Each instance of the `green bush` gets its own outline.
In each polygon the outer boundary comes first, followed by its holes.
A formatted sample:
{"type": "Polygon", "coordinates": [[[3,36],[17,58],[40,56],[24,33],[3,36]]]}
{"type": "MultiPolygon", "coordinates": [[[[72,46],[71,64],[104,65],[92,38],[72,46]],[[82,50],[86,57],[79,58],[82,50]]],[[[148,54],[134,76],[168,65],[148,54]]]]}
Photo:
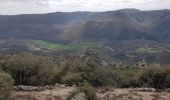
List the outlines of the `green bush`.
{"type": "Polygon", "coordinates": [[[165,70],[165,69],[157,67],[153,67],[149,69],[148,69],[141,75],[140,79],[142,82],[144,87],[145,86],[146,86],[158,89],[162,89],[166,87],[165,82],[166,84],[167,74],[165,70]]]}
{"type": "Polygon", "coordinates": [[[79,88],[79,91],[85,93],[87,100],[97,100],[96,92],[94,88],[93,89],[93,85],[92,87],[88,82],[83,82],[79,88]]]}
{"type": "Polygon", "coordinates": [[[82,83],[78,85],[81,85],[77,88],[78,89],[74,91],[70,93],[70,94],[67,98],[67,100],[70,100],[79,93],[85,93],[85,96],[87,100],[97,100],[97,97],[95,89],[87,82],[85,81],[82,83]]]}
{"type": "Polygon", "coordinates": [[[113,79],[117,78],[115,76],[115,75],[112,70],[111,70],[107,68],[103,68],[99,67],[100,68],[96,68],[94,72],[95,73],[95,77],[93,81],[93,85],[96,86],[110,86],[114,85],[115,87],[115,83],[113,79]]]}
{"type": "Polygon", "coordinates": [[[78,85],[79,83],[80,81],[81,83],[81,79],[82,80],[80,75],[77,73],[68,73],[67,75],[63,76],[61,80],[63,82],[61,83],[67,84],[71,86],[72,85],[78,85]]]}
{"type": "Polygon", "coordinates": [[[11,93],[13,88],[13,84],[14,82],[11,76],[8,74],[0,71],[0,100],[4,99],[8,97],[9,97],[9,96],[11,93]]]}
{"type": "Polygon", "coordinates": [[[166,88],[170,88],[170,68],[168,67],[169,68],[165,68],[166,76],[167,74],[165,81],[165,86],[166,88]]]}
{"type": "Polygon", "coordinates": [[[139,69],[134,69],[131,68],[127,69],[122,69],[124,70],[120,69],[116,69],[112,72],[114,73],[113,76],[114,74],[113,78],[114,86],[117,87],[125,88],[130,87],[140,87],[141,86],[141,82],[139,80],[140,75],[141,77],[141,72],[143,72],[139,69]]]}
{"type": "Polygon", "coordinates": [[[55,68],[55,63],[52,58],[48,57],[41,56],[37,56],[32,54],[15,54],[17,55],[12,55],[8,58],[0,62],[0,64],[2,69],[10,74],[12,74],[11,75],[15,81],[15,84],[18,85],[36,85],[51,84],[53,83],[53,79],[55,75],[55,70],[58,70],[56,69],[55,68]]]}
{"type": "Polygon", "coordinates": [[[82,82],[84,81],[82,80],[87,80],[88,82],[93,84],[93,83],[96,78],[95,79],[95,74],[94,72],[96,68],[95,68],[96,66],[90,63],[88,63],[84,61],[82,61],[78,59],[74,59],[72,60],[67,62],[59,73],[58,75],[60,79],[60,83],[70,82],[67,84],[73,83],[77,84],[77,82],[75,81],[82,82]]]}

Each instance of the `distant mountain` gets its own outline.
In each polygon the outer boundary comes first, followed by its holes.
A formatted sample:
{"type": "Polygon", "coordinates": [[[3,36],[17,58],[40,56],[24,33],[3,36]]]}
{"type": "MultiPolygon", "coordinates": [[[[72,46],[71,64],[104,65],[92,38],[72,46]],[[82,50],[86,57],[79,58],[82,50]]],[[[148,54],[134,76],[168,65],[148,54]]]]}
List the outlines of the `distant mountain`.
{"type": "Polygon", "coordinates": [[[135,39],[156,40],[170,40],[170,10],[164,10],[146,11],[142,11],[135,9],[121,9],[121,10],[102,12],[72,12],[68,13],[64,12],[60,12],[44,14],[39,14],[17,15],[0,15],[0,39],[36,39],[49,41],[54,42],[80,41],[81,40],[104,40],[108,41],[113,40],[131,40],[135,39]]]}

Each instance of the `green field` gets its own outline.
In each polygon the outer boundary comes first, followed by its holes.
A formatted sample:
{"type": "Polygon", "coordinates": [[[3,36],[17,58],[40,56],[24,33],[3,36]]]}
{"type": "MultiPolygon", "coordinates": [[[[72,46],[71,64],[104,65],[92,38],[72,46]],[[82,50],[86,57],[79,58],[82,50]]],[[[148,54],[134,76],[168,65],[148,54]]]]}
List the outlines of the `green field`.
{"type": "Polygon", "coordinates": [[[160,52],[160,50],[156,48],[144,47],[140,47],[135,51],[142,53],[146,52],[149,53],[160,52]]]}
{"type": "Polygon", "coordinates": [[[85,48],[89,48],[98,47],[102,46],[102,44],[97,42],[87,41],[83,41],[75,43],[65,44],[53,43],[41,40],[27,40],[27,43],[37,46],[37,47],[51,50],[67,50],[74,49],[85,48]]]}

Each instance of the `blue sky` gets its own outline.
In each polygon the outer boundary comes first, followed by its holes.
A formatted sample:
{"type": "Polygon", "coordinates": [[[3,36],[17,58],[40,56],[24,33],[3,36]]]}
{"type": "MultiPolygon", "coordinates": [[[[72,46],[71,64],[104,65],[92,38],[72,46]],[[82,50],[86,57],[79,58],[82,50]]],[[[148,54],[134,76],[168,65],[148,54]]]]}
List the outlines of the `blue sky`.
{"type": "Polygon", "coordinates": [[[170,0],[0,0],[0,14],[11,15],[20,14],[24,14],[41,13],[45,13],[61,11],[62,12],[83,11],[107,11],[120,9],[129,8],[134,8],[142,10],[149,10],[166,9],[170,9],[170,0]]]}

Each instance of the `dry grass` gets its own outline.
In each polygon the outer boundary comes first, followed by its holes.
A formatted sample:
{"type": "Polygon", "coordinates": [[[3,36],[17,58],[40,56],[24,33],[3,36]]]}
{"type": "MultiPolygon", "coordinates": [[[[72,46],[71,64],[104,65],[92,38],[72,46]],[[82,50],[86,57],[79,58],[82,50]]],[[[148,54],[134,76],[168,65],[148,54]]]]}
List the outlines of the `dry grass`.
{"type": "MultiPolygon", "coordinates": [[[[131,88],[125,89],[118,89],[110,87],[103,87],[101,88],[97,88],[96,90],[97,92],[98,100],[170,100],[170,92],[159,92],[143,91],[139,91],[135,89],[131,88]]],[[[51,89],[53,90],[48,90],[33,92],[24,92],[22,91],[14,92],[9,100],[66,100],[67,96],[73,91],[77,88],[70,87],[64,88],[55,87],[57,88],[51,89]]]]}
{"type": "Polygon", "coordinates": [[[11,96],[9,100],[65,100],[68,95],[73,91],[76,89],[72,87],[61,88],[57,87],[56,87],[51,90],[35,91],[30,92],[26,91],[20,91],[14,92],[11,96]]]}
{"type": "MultiPolygon", "coordinates": [[[[157,92],[143,91],[144,92],[138,91],[135,89],[130,88],[128,89],[114,89],[114,91],[111,89],[109,89],[113,91],[107,91],[106,93],[106,91],[103,93],[99,92],[101,93],[98,93],[98,95],[100,99],[101,100],[170,100],[170,93],[168,92],[159,92],[159,93],[157,92]]],[[[99,91],[101,90],[96,90],[99,91]]]]}

